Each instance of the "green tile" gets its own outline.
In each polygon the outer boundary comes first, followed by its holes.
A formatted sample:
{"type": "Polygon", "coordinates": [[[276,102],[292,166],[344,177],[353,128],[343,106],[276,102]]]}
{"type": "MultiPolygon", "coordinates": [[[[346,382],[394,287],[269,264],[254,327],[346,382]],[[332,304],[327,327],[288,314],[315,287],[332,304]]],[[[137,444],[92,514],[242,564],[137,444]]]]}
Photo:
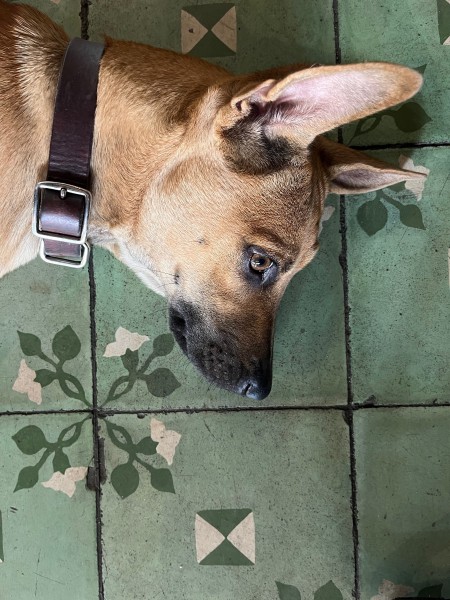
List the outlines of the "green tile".
{"type": "Polygon", "coordinates": [[[50,18],[63,27],[70,37],[80,37],[81,32],[80,11],[80,2],[73,0],[68,1],[60,0],[27,0],[26,4],[34,7],[47,14],[50,18]]]}
{"type": "Polygon", "coordinates": [[[115,416],[101,422],[102,434],[105,438],[106,467],[109,477],[103,488],[103,548],[105,580],[105,599],[144,598],[150,589],[153,597],[202,600],[258,597],[258,600],[273,600],[277,597],[277,585],[295,587],[304,598],[351,598],[353,575],[348,430],[340,411],[262,412],[153,415],[140,418],[130,415],[115,416]],[[115,473],[128,464],[128,488],[118,483],[115,473]],[[150,434],[158,446],[151,448],[149,442],[142,443],[150,434]],[[160,484],[170,480],[174,487],[160,484]],[[147,451],[139,453],[137,446],[147,451]]]}
{"type": "Polygon", "coordinates": [[[449,261],[448,256],[450,241],[450,148],[431,148],[373,153],[395,164],[401,154],[410,156],[415,165],[423,165],[430,170],[421,201],[409,190],[397,191],[392,190],[347,199],[349,289],[353,386],[356,401],[361,402],[369,398],[382,403],[396,403],[450,401],[450,319],[449,261]],[[367,214],[380,227],[387,220],[385,226],[375,233],[368,227],[367,214]]]}
{"type": "Polygon", "coordinates": [[[448,476],[448,465],[450,457],[450,442],[448,434],[450,423],[450,410],[446,408],[415,408],[363,410],[355,413],[357,483],[361,582],[361,598],[434,597],[450,597],[449,563],[450,559],[449,533],[450,523],[448,500],[450,493],[450,480],[448,476]],[[384,580],[410,589],[384,596],[377,593],[384,580]],[[442,587],[442,593],[431,595],[419,592],[430,586],[442,587]]]}
{"type": "MultiPolygon", "coordinates": [[[[450,103],[450,74],[448,68],[450,47],[441,43],[445,14],[438,14],[438,5],[435,1],[411,0],[407,2],[368,2],[364,0],[348,0],[339,3],[340,47],[344,63],[377,60],[400,63],[415,68],[424,67],[424,86],[413,101],[414,105],[403,106],[400,111],[384,115],[376,127],[364,135],[356,135],[356,124],[345,129],[344,141],[358,145],[371,144],[411,142],[448,142],[450,103]]],[[[378,122],[371,120],[364,123],[364,128],[369,128],[378,122]]]]}
{"type": "MultiPolygon", "coordinates": [[[[150,338],[139,348],[140,366],[152,352],[152,342],[160,336],[169,334],[166,301],[145,288],[129,270],[104,251],[95,249],[95,273],[97,285],[96,318],[99,403],[110,407],[131,408],[159,408],[254,405],[255,401],[225,392],[206,382],[184,356],[177,346],[158,351],[159,356],[153,360],[146,373],[150,375],[156,371],[150,382],[137,381],[133,387],[127,388],[126,378],[127,372],[120,356],[104,357],[107,346],[114,342],[116,332],[120,327],[150,338]]],[[[338,215],[337,210],[325,224],[321,237],[321,250],[313,262],[295,278],[286,293],[279,312],[275,345],[273,390],[264,405],[330,404],[345,403],[347,398],[341,269],[338,260],[340,247],[338,215]]]]}
{"type": "Polygon", "coordinates": [[[92,459],[92,428],[90,419],[81,424],[85,416],[75,415],[36,415],[32,416],[0,416],[0,437],[1,441],[0,464],[1,480],[0,497],[0,594],[2,599],[27,600],[34,598],[38,600],[74,600],[98,598],[98,586],[96,555],[95,495],[86,489],[83,476],[92,459]],[[72,496],[42,484],[52,480],[61,482],[72,496]],[[69,470],[55,475],[54,470],[63,467],[62,452],[66,457],[64,461],[69,470]],[[33,465],[39,465],[38,469],[32,469],[33,465]]]}
{"type": "Polygon", "coordinates": [[[39,259],[32,262],[9,274],[2,279],[0,289],[0,312],[2,316],[0,323],[0,411],[46,410],[51,409],[82,409],[91,403],[92,389],[88,274],[86,269],[81,271],[48,265],[39,259]],[[57,369],[55,364],[61,362],[62,370],[57,369]],[[19,330],[22,334],[22,344],[19,335],[19,330]],[[37,355],[41,352],[46,356],[37,355]]]}
{"type": "MultiPolygon", "coordinates": [[[[291,1],[280,3],[256,0],[248,0],[235,3],[237,15],[237,56],[209,57],[211,61],[237,72],[253,71],[284,64],[306,62],[315,63],[319,62],[334,63],[335,52],[334,45],[333,13],[331,3],[317,3],[312,11],[306,2],[291,1]]],[[[130,0],[126,3],[115,0],[95,0],[90,7],[90,34],[92,39],[100,39],[105,34],[122,39],[127,39],[181,51],[181,10],[192,8],[185,0],[167,3],[162,0],[130,0]]],[[[212,17],[209,13],[223,10],[224,3],[217,3],[215,10],[210,1],[203,1],[195,4],[193,9],[204,17],[206,12],[208,26],[212,17]]],[[[211,49],[207,46],[204,57],[208,57],[211,49]]]]}

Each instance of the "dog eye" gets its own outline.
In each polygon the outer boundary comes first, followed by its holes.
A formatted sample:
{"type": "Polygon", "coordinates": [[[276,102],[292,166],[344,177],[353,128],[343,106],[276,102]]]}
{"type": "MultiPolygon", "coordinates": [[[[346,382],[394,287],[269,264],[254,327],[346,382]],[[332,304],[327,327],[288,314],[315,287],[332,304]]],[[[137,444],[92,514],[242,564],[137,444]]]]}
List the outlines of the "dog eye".
{"type": "Polygon", "coordinates": [[[274,264],[272,260],[269,256],[258,253],[254,253],[250,259],[250,265],[253,270],[259,273],[262,273],[270,268],[274,264]]]}

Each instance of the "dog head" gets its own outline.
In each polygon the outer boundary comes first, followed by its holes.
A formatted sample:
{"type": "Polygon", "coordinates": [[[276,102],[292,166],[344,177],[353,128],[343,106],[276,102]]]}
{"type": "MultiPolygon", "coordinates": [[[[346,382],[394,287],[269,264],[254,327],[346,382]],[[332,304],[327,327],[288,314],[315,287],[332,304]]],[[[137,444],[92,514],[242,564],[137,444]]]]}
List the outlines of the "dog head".
{"type": "MultiPolygon", "coordinates": [[[[272,344],[276,310],[291,277],[310,262],[318,250],[319,223],[327,193],[363,193],[422,175],[401,170],[321,137],[324,132],[406,100],[420,88],[421,76],[411,69],[382,63],[297,69],[290,67],[249,76],[233,76],[216,68],[207,78],[199,61],[186,66],[184,76],[192,86],[184,88],[187,100],[172,94],[170,103],[165,101],[165,89],[159,90],[162,99],[152,105],[159,113],[158,122],[152,121],[154,151],[151,176],[142,184],[142,200],[130,209],[126,219],[110,217],[108,228],[112,237],[106,244],[152,288],[168,297],[170,328],[183,351],[207,379],[221,387],[257,400],[266,397],[271,390],[272,344]],[[201,85],[194,84],[192,70],[197,69],[201,85]],[[173,107],[174,98],[180,104],[178,113],[173,107]]],[[[150,169],[144,152],[136,152],[134,173],[150,169]]],[[[112,116],[99,114],[104,121],[112,116]]]]}

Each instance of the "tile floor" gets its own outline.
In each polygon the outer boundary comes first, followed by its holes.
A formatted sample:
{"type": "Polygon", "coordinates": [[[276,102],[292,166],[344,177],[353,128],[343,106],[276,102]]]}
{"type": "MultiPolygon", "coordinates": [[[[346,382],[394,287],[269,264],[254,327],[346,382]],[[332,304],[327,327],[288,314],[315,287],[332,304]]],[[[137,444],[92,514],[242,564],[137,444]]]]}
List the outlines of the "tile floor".
{"type": "Polygon", "coordinates": [[[330,198],[318,258],[290,285],[281,308],[276,337],[275,380],[272,394],[259,405],[209,387],[185,360],[168,332],[164,301],[144,288],[134,275],[102,250],[95,250],[91,267],[96,293],[90,294],[89,272],[67,272],[36,261],[7,276],[0,284],[0,599],[5,600],[136,600],[140,599],[203,600],[389,600],[402,597],[450,598],[450,286],[450,1],[287,0],[277,3],[253,0],[224,3],[147,0],[29,0],[76,35],[82,31],[97,40],[103,33],[189,52],[241,72],[297,61],[332,63],[374,59],[398,61],[421,70],[426,80],[422,91],[406,104],[342,129],[343,141],[394,162],[430,172],[424,188],[398,186],[362,197],[330,198]],[[133,386],[126,377],[135,359],[142,374],[133,386]]]}

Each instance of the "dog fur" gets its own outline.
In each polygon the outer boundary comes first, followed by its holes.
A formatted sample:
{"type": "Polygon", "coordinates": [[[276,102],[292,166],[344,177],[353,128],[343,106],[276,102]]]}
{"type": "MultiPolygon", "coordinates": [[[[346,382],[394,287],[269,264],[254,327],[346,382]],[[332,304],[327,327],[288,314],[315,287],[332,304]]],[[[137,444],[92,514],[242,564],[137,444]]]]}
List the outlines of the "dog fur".
{"type": "MultiPolygon", "coordinates": [[[[168,298],[170,327],[184,352],[208,379],[222,387],[258,400],[270,393],[273,331],[276,309],[291,277],[310,262],[318,250],[319,223],[327,193],[362,193],[423,175],[404,171],[326,139],[320,134],[404,101],[417,92],[422,80],[418,73],[405,67],[384,63],[337,66],[288,66],[239,77],[196,58],[144,45],[107,39],[100,72],[92,161],[93,183],[93,204],[89,227],[89,241],[109,249],[144,281],[147,286],[168,298]],[[270,265],[265,271],[253,269],[253,256],[270,265]]],[[[60,66],[68,40],[64,31],[36,9],[0,1],[0,162],[1,168],[0,277],[37,257],[39,241],[31,233],[32,198],[35,184],[46,176],[54,100],[60,66]]]]}

